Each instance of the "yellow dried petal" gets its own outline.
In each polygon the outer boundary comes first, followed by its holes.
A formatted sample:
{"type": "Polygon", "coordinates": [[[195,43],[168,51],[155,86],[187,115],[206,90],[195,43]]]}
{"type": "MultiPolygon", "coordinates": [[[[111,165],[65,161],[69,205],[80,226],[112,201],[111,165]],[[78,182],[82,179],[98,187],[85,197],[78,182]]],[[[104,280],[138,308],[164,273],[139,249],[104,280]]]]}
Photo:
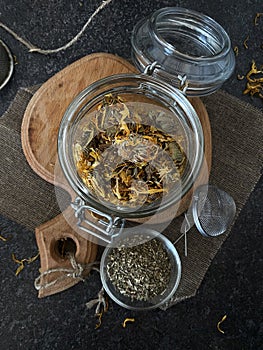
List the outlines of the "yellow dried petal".
{"type": "Polygon", "coordinates": [[[243,44],[246,50],[247,48],[248,50],[248,44],[247,43],[249,39],[249,34],[244,41],[243,44]]]}
{"type": "Polygon", "coordinates": [[[0,240],[1,240],[5,242],[7,241],[7,239],[1,235],[0,236],[0,240]]]}
{"type": "Polygon", "coordinates": [[[126,318],[123,322],[122,324],[123,328],[127,328],[126,327],[127,322],[135,322],[135,319],[133,318],[126,318]]]}
{"type": "Polygon", "coordinates": [[[256,13],[254,20],[254,25],[257,26],[259,24],[258,21],[261,16],[263,16],[263,13],[256,13]]]}
{"type": "Polygon", "coordinates": [[[221,323],[224,322],[227,317],[227,315],[224,315],[220,321],[218,322],[217,327],[218,331],[224,334],[225,333],[220,327],[221,323]]]}

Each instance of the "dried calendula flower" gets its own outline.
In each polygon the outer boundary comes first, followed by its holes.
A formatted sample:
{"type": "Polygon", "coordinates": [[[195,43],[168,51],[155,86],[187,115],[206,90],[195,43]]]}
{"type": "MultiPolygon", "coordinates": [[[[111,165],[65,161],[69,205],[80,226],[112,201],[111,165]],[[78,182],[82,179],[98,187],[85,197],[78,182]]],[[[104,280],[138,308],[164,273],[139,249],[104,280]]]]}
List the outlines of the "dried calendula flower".
{"type": "Polygon", "coordinates": [[[39,257],[39,253],[31,258],[27,259],[25,258],[21,260],[17,259],[14,253],[12,253],[12,258],[14,262],[19,264],[19,266],[16,271],[15,275],[17,276],[24,268],[25,267],[25,263],[29,263],[29,264],[33,262],[39,257]]]}
{"type": "Polygon", "coordinates": [[[243,92],[243,94],[249,94],[252,96],[256,95],[260,97],[261,98],[263,98],[263,71],[262,69],[258,69],[254,60],[253,59],[250,70],[246,75],[247,82],[246,87],[246,88],[243,92]]]}
{"type": "Polygon", "coordinates": [[[185,143],[183,133],[169,113],[164,111],[164,109],[149,103],[141,103],[124,102],[123,98],[117,95],[107,94],[92,114],[88,116],[73,146],[73,155],[79,176],[88,189],[98,197],[113,204],[134,206],[144,204],[149,204],[159,199],[169,191],[181,178],[187,163],[187,158],[184,149],[185,143]]]}

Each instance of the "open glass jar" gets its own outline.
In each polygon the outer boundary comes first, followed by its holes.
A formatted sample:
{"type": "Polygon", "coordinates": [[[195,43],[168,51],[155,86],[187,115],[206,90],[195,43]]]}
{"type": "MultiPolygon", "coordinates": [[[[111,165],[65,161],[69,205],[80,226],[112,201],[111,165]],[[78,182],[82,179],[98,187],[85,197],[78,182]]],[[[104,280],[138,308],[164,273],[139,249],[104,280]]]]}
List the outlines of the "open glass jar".
{"type": "MultiPolygon", "coordinates": [[[[124,74],[111,76],[100,80],[90,85],[75,98],[66,111],[61,123],[58,138],[58,154],[61,166],[66,178],[78,197],[73,206],[81,223],[86,220],[84,211],[89,210],[106,219],[106,230],[100,230],[98,237],[107,242],[111,242],[111,237],[120,233],[126,219],[148,217],[177,204],[193,185],[199,173],[203,161],[204,141],[203,131],[198,115],[185,95],[200,95],[210,93],[220,87],[233,70],[233,58],[231,54],[229,38],[222,28],[211,19],[207,17],[188,10],[177,8],[168,8],[157,11],[149,20],[139,22],[135,28],[132,37],[133,54],[135,65],[143,72],[139,74],[124,74]],[[183,46],[184,40],[188,45],[183,46]]],[[[96,235],[92,229],[85,229],[90,233],[96,235]]]]}
{"type": "Polygon", "coordinates": [[[133,30],[132,39],[132,55],[135,66],[142,71],[145,67],[153,62],[158,62],[158,68],[154,71],[153,75],[167,82],[171,85],[176,86],[180,83],[178,76],[185,76],[188,84],[187,91],[187,96],[200,96],[209,94],[219,89],[224,82],[229,78],[233,71],[235,66],[235,60],[229,37],[223,28],[215,21],[211,18],[198,12],[178,7],[172,8],[164,8],[154,12],[149,18],[139,21],[133,30]]]}

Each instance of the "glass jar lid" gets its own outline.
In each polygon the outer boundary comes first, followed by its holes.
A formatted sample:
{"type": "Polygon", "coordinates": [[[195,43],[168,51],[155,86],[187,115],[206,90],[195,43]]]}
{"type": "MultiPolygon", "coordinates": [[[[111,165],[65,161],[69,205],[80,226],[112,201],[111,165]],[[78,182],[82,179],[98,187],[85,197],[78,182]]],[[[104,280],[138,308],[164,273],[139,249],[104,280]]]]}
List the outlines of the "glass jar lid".
{"type": "Polygon", "coordinates": [[[149,18],[140,20],[134,28],[132,35],[132,54],[133,62],[140,71],[144,71],[147,66],[155,62],[157,65],[152,75],[176,87],[180,86],[180,78],[184,77],[187,85],[186,95],[191,96],[200,96],[209,94],[220,88],[225,81],[229,78],[233,71],[235,66],[235,60],[229,37],[225,30],[213,19],[203,14],[191,10],[178,7],[171,7],[169,8],[163,8],[153,13],[149,18]]]}

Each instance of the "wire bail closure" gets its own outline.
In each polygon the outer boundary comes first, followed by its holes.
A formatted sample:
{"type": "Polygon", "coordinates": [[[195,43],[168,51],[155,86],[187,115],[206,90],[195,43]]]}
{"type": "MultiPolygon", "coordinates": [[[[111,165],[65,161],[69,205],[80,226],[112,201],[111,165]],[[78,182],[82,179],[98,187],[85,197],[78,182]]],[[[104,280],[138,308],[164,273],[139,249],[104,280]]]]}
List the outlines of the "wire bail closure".
{"type": "Polygon", "coordinates": [[[156,68],[159,69],[162,67],[157,63],[159,62],[155,61],[154,62],[146,66],[143,72],[143,74],[149,75],[152,76],[154,71],[156,68]]]}
{"type": "Polygon", "coordinates": [[[182,75],[184,76],[178,75],[177,76],[177,77],[179,81],[179,89],[185,96],[188,88],[189,83],[188,83],[186,74],[182,75]]]}
{"type": "MultiPolygon", "coordinates": [[[[182,75],[177,74],[178,84],[178,88],[186,97],[186,93],[189,85],[186,74],[182,75]]],[[[143,72],[143,74],[150,75],[151,77],[156,69],[160,69],[162,68],[160,64],[159,65],[157,61],[154,61],[154,62],[146,66],[143,72]]]]}
{"type": "Polygon", "coordinates": [[[81,230],[94,236],[102,240],[107,243],[112,243],[115,237],[119,235],[123,230],[126,219],[118,217],[114,217],[110,215],[100,211],[90,206],[86,205],[84,201],[80,197],[76,197],[75,201],[71,203],[71,207],[75,210],[75,216],[78,220],[77,225],[81,230]],[[86,215],[86,212],[92,213],[101,217],[96,223],[88,219],[86,215]],[[95,230],[92,230],[88,227],[91,227],[95,230]]]}

